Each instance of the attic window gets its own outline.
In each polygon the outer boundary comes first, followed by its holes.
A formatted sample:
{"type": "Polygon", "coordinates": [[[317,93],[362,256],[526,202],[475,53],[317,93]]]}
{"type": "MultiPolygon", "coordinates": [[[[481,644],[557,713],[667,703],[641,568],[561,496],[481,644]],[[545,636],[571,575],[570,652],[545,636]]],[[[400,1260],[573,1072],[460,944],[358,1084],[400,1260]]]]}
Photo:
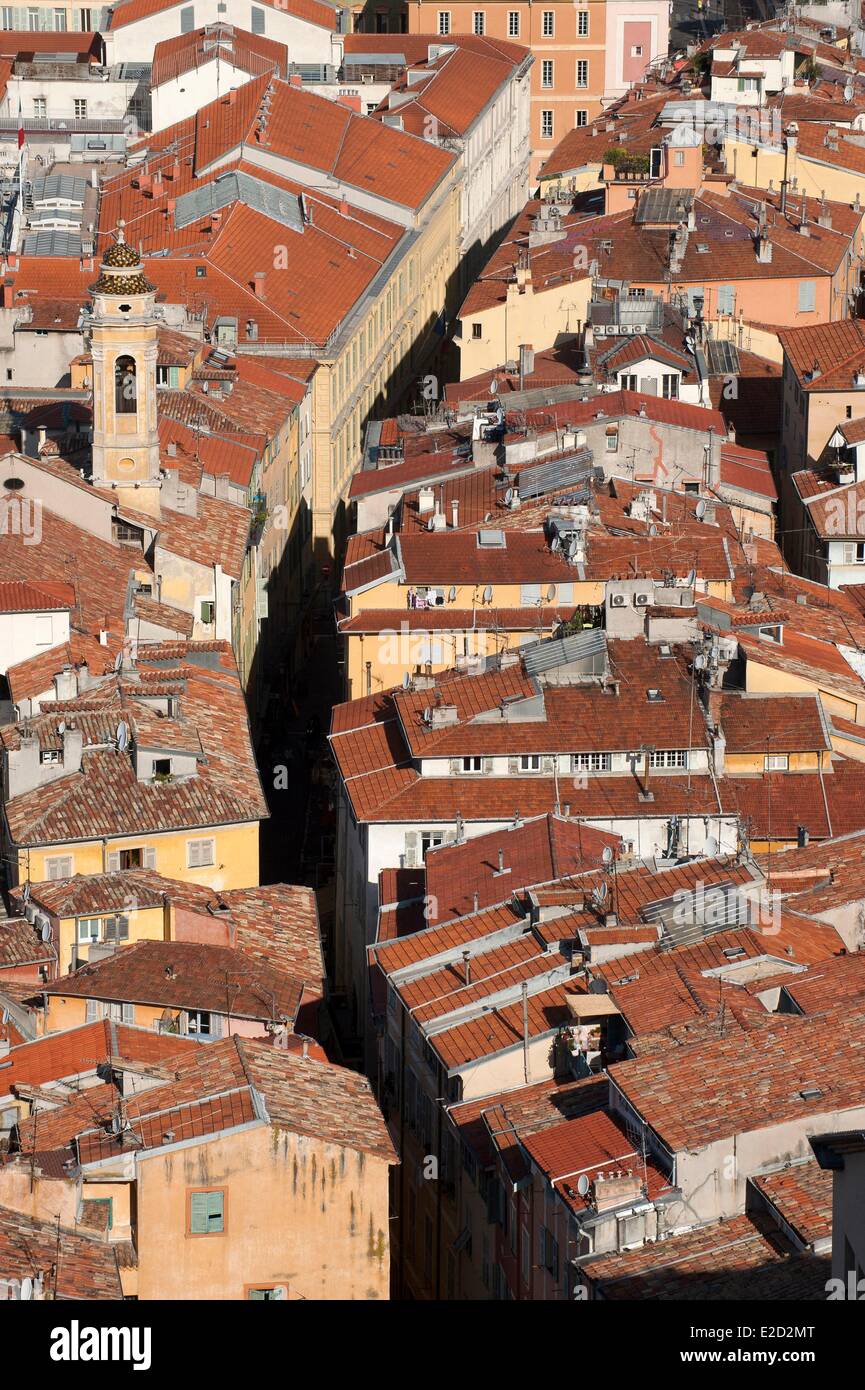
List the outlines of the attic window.
{"type": "Polygon", "coordinates": [[[724,949],[723,954],[729,960],[738,959],[746,954],[745,947],[732,947],[724,949]]]}
{"type": "Polygon", "coordinates": [[[499,529],[479,529],[478,534],[477,543],[479,547],[488,548],[505,548],[506,544],[505,533],[499,529]]]}
{"type": "Polygon", "coordinates": [[[821,1098],[823,1094],[821,1088],[814,1086],[802,1088],[799,1092],[800,1097],[804,1100],[809,1100],[821,1098]]]}
{"type": "Polygon", "coordinates": [[[704,243],[698,243],[696,249],[699,254],[708,254],[710,249],[708,244],[704,243]]]}
{"type": "Polygon", "coordinates": [[[196,265],[196,278],[205,278],[207,273],[207,267],[202,265],[196,265]]]}
{"type": "Polygon", "coordinates": [[[663,702],[663,696],[661,690],[657,688],[649,688],[647,691],[647,699],[651,702],[663,702]]]}

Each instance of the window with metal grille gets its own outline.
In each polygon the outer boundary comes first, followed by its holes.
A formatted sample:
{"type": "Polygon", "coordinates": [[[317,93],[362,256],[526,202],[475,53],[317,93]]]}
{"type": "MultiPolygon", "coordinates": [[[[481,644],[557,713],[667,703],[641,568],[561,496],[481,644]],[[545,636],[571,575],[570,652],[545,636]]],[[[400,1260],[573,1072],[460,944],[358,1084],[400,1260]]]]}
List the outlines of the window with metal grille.
{"type": "Polygon", "coordinates": [[[597,772],[606,772],[611,770],[613,756],[609,753],[591,752],[593,753],[581,753],[572,755],[571,765],[574,772],[584,771],[597,772]]]}
{"type": "Polygon", "coordinates": [[[688,750],[678,750],[657,750],[650,754],[650,767],[659,769],[668,768],[688,768],[688,750]]]}

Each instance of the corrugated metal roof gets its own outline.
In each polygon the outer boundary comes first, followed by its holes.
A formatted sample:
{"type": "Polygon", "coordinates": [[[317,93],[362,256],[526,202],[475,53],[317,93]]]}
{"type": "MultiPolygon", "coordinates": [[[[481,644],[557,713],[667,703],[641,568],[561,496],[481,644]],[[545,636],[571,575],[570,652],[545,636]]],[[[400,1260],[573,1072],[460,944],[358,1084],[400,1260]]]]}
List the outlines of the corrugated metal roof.
{"type": "Polygon", "coordinates": [[[243,172],[231,171],[211,182],[182,195],[177,201],[175,212],[175,228],[180,229],[211,213],[238,201],[298,232],[303,232],[303,219],[298,197],[276,186],[262,182],[243,172]]]}
{"type": "Polygon", "coordinates": [[[43,257],[61,256],[66,257],[79,257],[81,253],[81,240],[78,233],[56,230],[41,230],[27,234],[24,240],[23,255],[43,257]]]}
{"type": "Polygon", "coordinates": [[[562,665],[580,662],[589,662],[592,670],[601,669],[607,660],[607,645],[605,632],[601,629],[590,629],[564,638],[545,641],[522,648],[522,652],[526,673],[533,676],[562,665]],[[600,656],[603,662],[598,662],[600,656]]]}

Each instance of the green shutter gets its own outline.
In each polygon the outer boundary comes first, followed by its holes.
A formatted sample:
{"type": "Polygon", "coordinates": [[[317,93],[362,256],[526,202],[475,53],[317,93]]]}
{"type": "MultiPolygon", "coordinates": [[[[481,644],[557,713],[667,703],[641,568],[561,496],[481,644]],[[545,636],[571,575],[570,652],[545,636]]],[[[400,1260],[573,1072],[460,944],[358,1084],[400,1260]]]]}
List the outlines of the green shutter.
{"type": "Polygon", "coordinates": [[[192,1192],[190,1202],[190,1231],[194,1234],[203,1234],[224,1231],[224,1192],[217,1192],[192,1192]]]}
{"type": "Polygon", "coordinates": [[[266,1301],[268,1292],[262,1289],[250,1289],[248,1292],[248,1299],[255,1301],[266,1301]]]}

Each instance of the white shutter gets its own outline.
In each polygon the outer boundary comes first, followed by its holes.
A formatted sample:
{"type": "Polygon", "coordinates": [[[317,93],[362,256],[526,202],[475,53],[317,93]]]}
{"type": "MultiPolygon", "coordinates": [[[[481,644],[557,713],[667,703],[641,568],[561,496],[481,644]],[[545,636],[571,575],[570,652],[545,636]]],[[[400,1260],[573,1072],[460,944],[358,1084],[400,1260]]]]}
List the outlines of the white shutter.
{"type": "Polygon", "coordinates": [[[409,868],[414,868],[418,867],[418,859],[420,851],[420,837],[418,832],[406,832],[405,837],[404,867],[409,868]]]}
{"type": "Polygon", "coordinates": [[[555,770],[555,759],[551,756],[543,756],[541,766],[544,773],[552,774],[555,770]]]}
{"type": "Polygon", "coordinates": [[[484,758],[482,764],[484,773],[490,775],[494,769],[494,760],[491,758],[484,758]]]}
{"type": "Polygon", "coordinates": [[[116,872],[120,870],[120,855],[119,851],[110,851],[107,856],[107,872],[116,872]]]}
{"type": "Polygon", "coordinates": [[[143,862],[145,868],[152,869],[156,869],[156,852],[155,848],[149,847],[145,847],[143,853],[143,862]]]}
{"type": "Polygon", "coordinates": [[[91,999],[86,999],[86,1022],[91,1022],[95,1021],[100,1017],[99,1010],[99,1005],[98,1001],[91,999]]]}
{"type": "Polygon", "coordinates": [[[130,1025],[134,1023],[134,1005],[125,1001],[122,1005],[122,1022],[130,1025]]]}
{"type": "Polygon", "coordinates": [[[459,759],[449,759],[449,770],[451,775],[458,775],[461,771],[462,764],[459,759]]]}
{"type": "Polygon", "coordinates": [[[223,1036],[223,1021],[222,1016],[211,1013],[210,1018],[210,1036],[213,1038],[219,1038],[223,1036]]]}
{"type": "Polygon", "coordinates": [[[520,770],[518,757],[509,757],[508,762],[508,771],[510,775],[518,775],[520,770]]]}

